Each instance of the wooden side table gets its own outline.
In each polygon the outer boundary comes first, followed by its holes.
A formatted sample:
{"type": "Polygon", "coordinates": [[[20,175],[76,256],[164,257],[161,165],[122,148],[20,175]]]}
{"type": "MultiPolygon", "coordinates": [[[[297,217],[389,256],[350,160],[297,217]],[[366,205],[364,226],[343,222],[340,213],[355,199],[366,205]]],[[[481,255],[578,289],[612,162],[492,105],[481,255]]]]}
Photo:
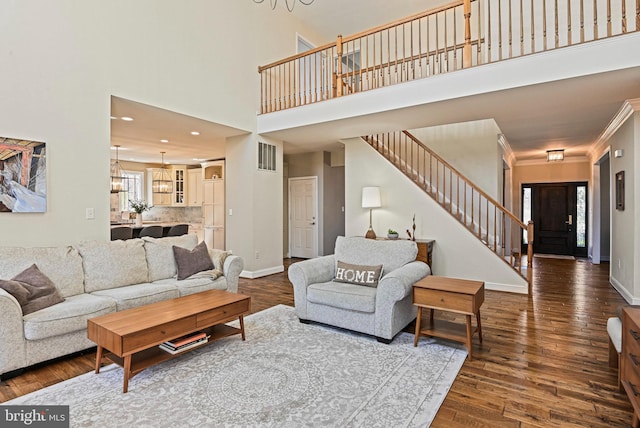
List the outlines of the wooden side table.
{"type": "Polygon", "coordinates": [[[417,346],[420,335],[424,335],[452,340],[467,344],[469,360],[472,360],[472,336],[476,331],[482,344],[482,333],[480,315],[480,308],[484,300],[484,282],[443,277],[430,275],[413,284],[413,302],[418,308],[415,333],[414,346],[417,346]],[[458,313],[466,315],[466,326],[442,320],[434,320],[434,309],[458,313]],[[423,308],[430,309],[429,324],[422,328],[421,321],[423,308]],[[476,329],[472,329],[471,317],[475,315],[477,324],[476,329]]]}

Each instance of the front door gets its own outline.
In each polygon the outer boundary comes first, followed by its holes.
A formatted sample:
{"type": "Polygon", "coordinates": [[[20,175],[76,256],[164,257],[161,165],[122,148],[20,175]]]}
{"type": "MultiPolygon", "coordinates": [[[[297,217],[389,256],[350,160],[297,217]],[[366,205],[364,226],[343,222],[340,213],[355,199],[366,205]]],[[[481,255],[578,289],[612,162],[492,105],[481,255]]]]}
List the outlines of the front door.
{"type": "Polygon", "coordinates": [[[307,258],[318,257],[317,190],[317,177],[289,178],[289,202],[290,236],[289,240],[290,252],[290,257],[307,258]]]}
{"type": "Polygon", "coordinates": [[[586,183],[542,183],[542,184],[523,185],[523,204],[530,203],[530,207],[523,206],[523,213],[527,212],[529,208],[534,225],[534,252],[546,254],[586,256],[586,183]]]}

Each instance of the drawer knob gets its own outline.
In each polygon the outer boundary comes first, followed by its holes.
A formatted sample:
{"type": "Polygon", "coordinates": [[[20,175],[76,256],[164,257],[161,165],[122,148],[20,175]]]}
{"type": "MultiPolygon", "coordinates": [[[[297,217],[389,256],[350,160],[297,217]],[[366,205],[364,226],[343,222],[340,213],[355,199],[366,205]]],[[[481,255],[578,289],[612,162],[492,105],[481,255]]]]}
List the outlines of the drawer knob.
{"type": "Polygon", "coordinates": [[[634,354],[630,353],[630,357],[633,362],[635,366],[638,366],[640,363],[637,358],[634,354]]]}
{"type": "Polygon", "coordinates": [[[640,336],[635,330],[632,329],[631,328],[630,333],[636,341],[640,340],[640,336]]]}

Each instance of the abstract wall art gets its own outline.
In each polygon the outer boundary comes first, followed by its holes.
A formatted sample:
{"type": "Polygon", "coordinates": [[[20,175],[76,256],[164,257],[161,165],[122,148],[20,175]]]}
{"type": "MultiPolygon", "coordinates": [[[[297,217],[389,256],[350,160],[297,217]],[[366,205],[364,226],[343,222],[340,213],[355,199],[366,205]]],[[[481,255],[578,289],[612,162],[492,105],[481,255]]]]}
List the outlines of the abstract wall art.
{"type": "Polygon", "coordinates": [[[31,213],[40,213],[46,211],[46,143],[34,141],[0,137],[0,212],[31,213]]]}

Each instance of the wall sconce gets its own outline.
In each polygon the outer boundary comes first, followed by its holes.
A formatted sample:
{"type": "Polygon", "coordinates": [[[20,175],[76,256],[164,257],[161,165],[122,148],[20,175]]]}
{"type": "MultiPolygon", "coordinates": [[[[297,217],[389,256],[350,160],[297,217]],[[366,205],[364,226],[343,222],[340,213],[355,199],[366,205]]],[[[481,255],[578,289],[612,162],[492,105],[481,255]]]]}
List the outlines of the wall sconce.
{"type": "Polygon", "coordinates": [[[615,158],[619,158],[623,157],[624,154],[623,149],[618,149],[614,151],[614,156],[615,158]]]}
{"type": "Polygon", "coordinates": [[[362,208],[369,208],[370,214],[370,221],[369,228],[365,236],[367,238],[371,239],[375,239],[376,235],[372,227],[372,209],[377,208],[381,206],[380,193],[379,187],[364,187],[362,190],[362,208]]]}
{"type": "Polygon", "coordinates": [[[560,161],[564,160],[564,149],[557,149],[553,150],[547,150],[547,161],[560,161]]]}

